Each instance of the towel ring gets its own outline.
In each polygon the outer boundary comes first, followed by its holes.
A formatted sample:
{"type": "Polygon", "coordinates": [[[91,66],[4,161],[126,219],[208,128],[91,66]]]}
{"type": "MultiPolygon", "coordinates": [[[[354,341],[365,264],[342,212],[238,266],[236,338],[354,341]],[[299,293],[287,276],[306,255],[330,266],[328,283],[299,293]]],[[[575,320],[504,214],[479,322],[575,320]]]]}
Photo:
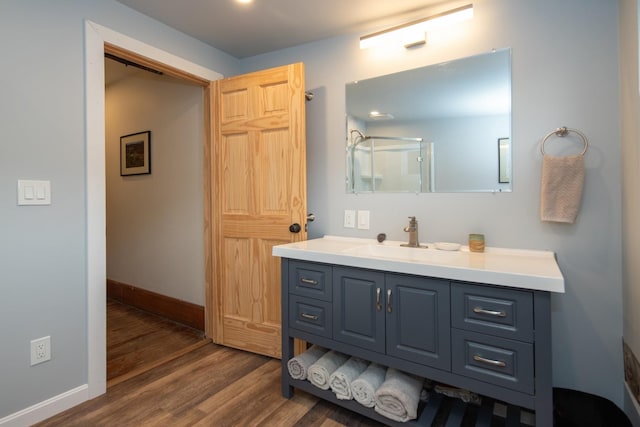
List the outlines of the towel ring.
{"type": "Polygon", "coordinates": [[[553,135],[555,135],[559,137],[563,137],[568,136],[569,132],[573,132],[579,135],[583,141],[584,147],[580,155],[584,155],[586,153],[589,144],[586,135],[579,131],[575,129],[565,127],[561,127],[547,134],[543,139],[541,146],[541,151],[544,156],[546,154],[544,150],[544,145],[549,138],[553,135]]]}

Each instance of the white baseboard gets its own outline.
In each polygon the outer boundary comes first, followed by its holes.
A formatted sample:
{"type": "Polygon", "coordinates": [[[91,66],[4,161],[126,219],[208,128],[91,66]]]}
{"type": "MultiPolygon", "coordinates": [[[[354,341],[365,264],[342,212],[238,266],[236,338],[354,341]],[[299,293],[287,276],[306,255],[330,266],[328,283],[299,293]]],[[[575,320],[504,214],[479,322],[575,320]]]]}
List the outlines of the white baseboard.
{"type": "Polygon", "coordinates": [[[85,384],[80,386],[29,407],[10,415],[0,419],[0,426],[7,427],[23,427],[32,425],[51,417],[83,402],[89,399],[88,390],[88,385],[85,384]]]}
{"type": "Polygon", "coordinates": [[[632,425],[636,427],[640,427],[640,406],[638,402],[633,394],[626,381],[625,382],[625,392],[626,390],[624,401],[624,411],[627,416],[631,422],[632,425]]]}

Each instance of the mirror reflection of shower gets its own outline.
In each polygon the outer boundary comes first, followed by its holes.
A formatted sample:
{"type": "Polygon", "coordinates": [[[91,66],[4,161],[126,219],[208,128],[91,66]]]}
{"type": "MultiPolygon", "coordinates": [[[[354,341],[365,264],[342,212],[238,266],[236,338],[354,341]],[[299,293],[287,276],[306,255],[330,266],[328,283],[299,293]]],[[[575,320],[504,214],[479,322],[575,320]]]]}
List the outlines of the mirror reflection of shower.
{"type": "Polygon", "coordinates": [[[366,135],[359,129],[350,129],[348,133],[349,137],[347,144],[347,191],[356,193],[365,192],[387,191],[400,192],[432,192],[434,185],[434,170],[433,143],[425,143],[422,138],[366,135]]]}

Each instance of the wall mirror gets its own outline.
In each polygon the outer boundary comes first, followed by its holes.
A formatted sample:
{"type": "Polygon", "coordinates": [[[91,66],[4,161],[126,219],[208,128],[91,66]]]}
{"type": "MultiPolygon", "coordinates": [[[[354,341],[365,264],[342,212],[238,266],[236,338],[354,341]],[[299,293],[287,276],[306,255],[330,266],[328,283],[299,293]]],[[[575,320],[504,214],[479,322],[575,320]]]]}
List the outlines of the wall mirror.
{"type": "Polygon", "coordinates": [[[512,191],[511,128],[511,70],[510,49],[501,49],[478,55],[346,84],[346,192],[491,192],[512,191]]]}

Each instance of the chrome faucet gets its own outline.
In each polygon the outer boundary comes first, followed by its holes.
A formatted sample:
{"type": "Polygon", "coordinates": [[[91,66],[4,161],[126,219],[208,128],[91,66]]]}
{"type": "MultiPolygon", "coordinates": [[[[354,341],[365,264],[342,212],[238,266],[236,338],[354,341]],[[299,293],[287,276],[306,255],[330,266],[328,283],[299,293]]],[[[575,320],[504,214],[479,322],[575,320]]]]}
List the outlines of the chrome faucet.
{"type": "Polygon", "coordinates": [[[421,246],[419,242],[418,233],[418,224],[415,216],[408,217],[410,221],[408,226],[404,227],[404,231],[409,233],[409,242],[406,244],[401,244],[401,246],[418,248],[421,247],[427,247],[425,246],[421,246]]]}

